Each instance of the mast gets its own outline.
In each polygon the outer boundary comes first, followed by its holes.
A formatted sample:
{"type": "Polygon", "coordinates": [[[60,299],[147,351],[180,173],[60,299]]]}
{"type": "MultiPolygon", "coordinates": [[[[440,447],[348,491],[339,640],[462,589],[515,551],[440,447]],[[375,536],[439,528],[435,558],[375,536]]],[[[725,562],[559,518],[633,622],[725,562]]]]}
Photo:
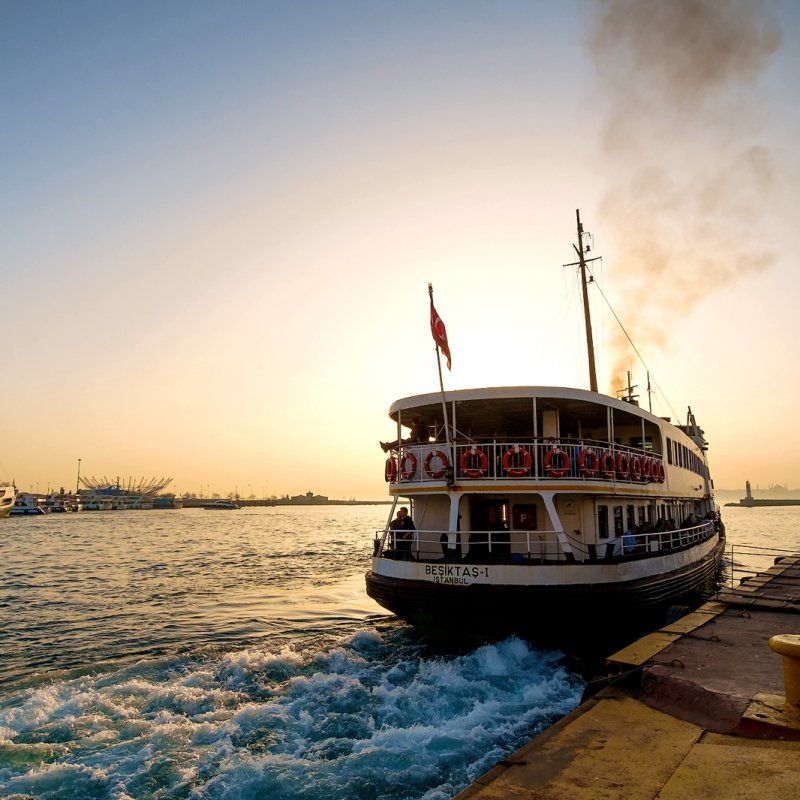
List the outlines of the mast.
{"type": "Polygon", "coordinates": [[[579,210],[576,210],[576,214],[578,238],[578,246],[574,247],[578,254],[581,280],[588,358],[589,367],[590,389],[594,392],[598,391],[594,353],[592,329],[591,324],[586,274],[586,261],[584,257],[583,232],[583,228],[580,218],[579,210]]]}

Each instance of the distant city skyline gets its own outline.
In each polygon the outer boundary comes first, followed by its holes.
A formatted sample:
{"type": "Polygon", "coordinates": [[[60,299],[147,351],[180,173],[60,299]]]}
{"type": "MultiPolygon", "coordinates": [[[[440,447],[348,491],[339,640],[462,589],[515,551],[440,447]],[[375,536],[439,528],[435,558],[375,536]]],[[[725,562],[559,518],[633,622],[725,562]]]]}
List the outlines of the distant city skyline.
{"type": "Polygon", "coordinates": [[[264,496],[316,492],[335,498],[384,499],[384,442],[396,433],[386,411],[395,399],[439,389],[426,286],[432,282],[453,358],[445,389],[501,385],[589,386],[574,268],[575,209],[592,235],[595,282],[590,286],[600,391],[614,395],[630,369],[644,407],[649,369],[655,413],[683,420],[689,405],[710,442],[709,460],[716,487],[800,483],[799,436],[791,429],[800,382],[796,356],[800,330],[793,222],[800,211],[800,4],[726,1],[711,4],[611,2],[321,2],[89,2],[66,4],[11,0],[3,5],[0,48],[3,99],[0,263],[4,368],[0,478],[29,487],[75,487],[78,457],[85,475],[169,475],[179,492],[244,487],[264,496]],[[617,314],[647,367],[619,332],[617,314]]]}

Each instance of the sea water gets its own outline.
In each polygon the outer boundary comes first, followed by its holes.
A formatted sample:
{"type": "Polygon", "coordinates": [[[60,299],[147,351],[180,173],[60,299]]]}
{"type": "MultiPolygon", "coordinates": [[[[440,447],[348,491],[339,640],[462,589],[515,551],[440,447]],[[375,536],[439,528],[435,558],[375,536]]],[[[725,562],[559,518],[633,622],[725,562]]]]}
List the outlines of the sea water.
{"type": "MultiPolygon", "coordinates": [[[[584,683],[557,652],[538,649],[519,639],[448,647],[431,644],[370,601],[363,591],[374,531],[386,522],[387,506],[278,507],[211,512],[202,510],[95,512],[0,520],[0,796],[24,798],[132,798],[353,798],[450,798],[502,758],[579,704],[584,683]]],[[[800,508],[724,509],[734,554],[727,567],[740,575],[771,565],[774,555],[797,548],[800,508]]]]}

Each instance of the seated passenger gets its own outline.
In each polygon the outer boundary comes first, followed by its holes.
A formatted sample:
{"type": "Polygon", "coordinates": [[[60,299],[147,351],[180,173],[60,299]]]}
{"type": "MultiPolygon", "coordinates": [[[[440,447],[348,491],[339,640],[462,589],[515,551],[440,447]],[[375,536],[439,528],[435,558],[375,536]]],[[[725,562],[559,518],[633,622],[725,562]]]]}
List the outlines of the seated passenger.
{"type": "Polygon", "coordinates": [[[404,506],[399,509],[395,519],[390,523],[389,528],[392,533],[392,545],[395,552],[395,558],[402,560],[409,560],[411,557],[412,546],[414,535],[416,528],[408,512],[408,508],[404,506]]]}
{"type": "Polygon", "coordinates": [[[396,449],[403,444],[424,443],[429,441],[430,437],[429,430],[420,417],[414,416],[412,420],[411,436],[407,439],[401,439],[390,442],[379,442],[383,452],[387,452],[392,449],[396,449]]]}

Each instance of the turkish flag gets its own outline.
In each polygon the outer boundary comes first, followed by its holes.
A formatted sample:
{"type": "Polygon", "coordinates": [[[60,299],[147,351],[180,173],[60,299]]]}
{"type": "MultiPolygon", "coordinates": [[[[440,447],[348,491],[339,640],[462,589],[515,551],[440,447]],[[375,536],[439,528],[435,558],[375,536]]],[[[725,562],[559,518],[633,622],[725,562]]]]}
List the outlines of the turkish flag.
{"type": "Polygon", "coordinates": [[[433,338],[436,344],[447,359],[447,369],[451,370],[451,359],[445,326],[442,320],[436,311],[431,298],[431,303],[430,307],[431,313],[431,330],[433,338]]]}

